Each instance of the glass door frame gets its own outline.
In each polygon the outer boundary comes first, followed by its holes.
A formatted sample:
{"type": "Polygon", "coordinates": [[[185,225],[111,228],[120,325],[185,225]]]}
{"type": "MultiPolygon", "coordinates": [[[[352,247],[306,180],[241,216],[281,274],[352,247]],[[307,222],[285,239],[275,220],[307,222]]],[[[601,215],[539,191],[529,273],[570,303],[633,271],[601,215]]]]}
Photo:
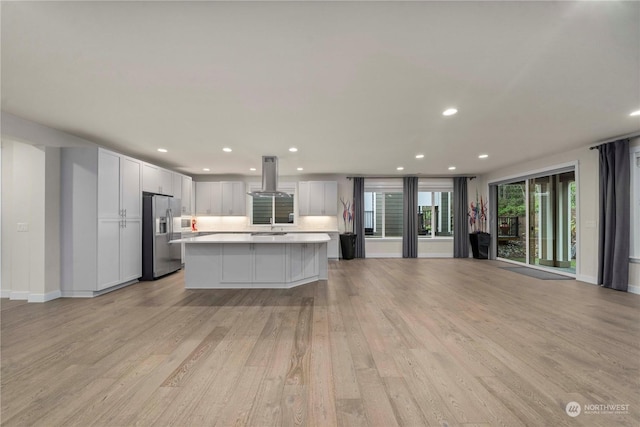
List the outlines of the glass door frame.
{"type": "Polygon", "coordinates": [[[574,161],[566,163],[535,170],[491,180],[487,182],[489,198],[489,221],[491,233],[492,246],[491,251],[491,258],[501,261],[518,265],[550,272],[571,277],[577,277],[580,270],[580,231],[579,210],[580,202],[579,165],[578,161],[574,161]],[[539,177],[547,176],[572,171],[574,172],[575,184],[575,204],[576,250],[576,263],[575,272],[571,272],[565,271],[551,267],[542,266],[530,263],[530,241],[531,237],[530,210],[530,180],[539,177]],[[497,211],[498,201],[497,197],[498,195],[497,189],[499,185],[518,182],[519,181],[525,181],[525,208],[526,214],[525,218],[526,226],[525,242],[526,252],[526,262],[521,262],[499,257],[497,256],[498,250],[498,238],[497,234],[498,226],[498,215],[497,211]],[[490,188],[495,186],[495,191],[490,188]]]}

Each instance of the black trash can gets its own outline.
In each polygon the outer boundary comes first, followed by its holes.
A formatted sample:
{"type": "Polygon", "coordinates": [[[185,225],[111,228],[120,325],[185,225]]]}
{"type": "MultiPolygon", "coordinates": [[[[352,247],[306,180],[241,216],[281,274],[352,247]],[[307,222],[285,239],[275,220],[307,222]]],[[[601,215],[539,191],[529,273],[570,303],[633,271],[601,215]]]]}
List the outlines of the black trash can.
{"type": "Polygon", "coordinates": [[[352,233],[345,233],[340,235],[340,242],[342,254],[342,259],[349,260],[353,259],[355,256],[355,250],[356,234],[352,233]]]}
{"type": "Polygon", "coordinates": [[[488,259],[489,248],[491,241],[490,233],[480,232],[478,233],[471,233],[469,234],[471,246],[472,246],[473,258],[478,259],[488,259]]]}

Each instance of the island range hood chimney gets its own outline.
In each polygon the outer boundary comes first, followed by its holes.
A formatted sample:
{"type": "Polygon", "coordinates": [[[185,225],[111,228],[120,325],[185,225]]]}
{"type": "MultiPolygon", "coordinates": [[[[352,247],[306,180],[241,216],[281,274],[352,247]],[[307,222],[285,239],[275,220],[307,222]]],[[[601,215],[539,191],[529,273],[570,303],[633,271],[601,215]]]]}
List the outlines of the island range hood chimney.
{"type": "Polygon", "coordinates": [[[291,195],[277,190],[278,184],[278,158],[275,156],[262,156],[262,190],[246,193],[251,196],[256,197],[291,197],[291,195]]]}

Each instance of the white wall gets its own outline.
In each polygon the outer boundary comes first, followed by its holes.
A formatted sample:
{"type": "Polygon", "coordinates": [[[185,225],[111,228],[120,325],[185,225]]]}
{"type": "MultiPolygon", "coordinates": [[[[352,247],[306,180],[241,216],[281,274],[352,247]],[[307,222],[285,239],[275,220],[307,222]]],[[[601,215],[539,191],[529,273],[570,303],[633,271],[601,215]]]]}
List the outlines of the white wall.
{"type": "Polygon", "coordinates": [[[2,255],[0,296],[37,302],[49,300],[60,296],[60,147],[97,146],[91,142],[25,119],[1,112],[2,127],[1,208],[1,245],[2,255]],[[27,223],[27,232],[17,232],[18,223],[27,223]]]}
{"type": "Polygon", "coordinates": [[[59,230],[59,177],[60,165],[58,148],[40,147],[3,139],[2,174],[2,248],[5,255],[2,266],[2,296],[14,299],[24,299],[35,302],[40,302],[58,297],[60,293],[59,230]]]}
{"type": "Polygon", "coordinates": [[[0,283],[2,287],[1,289],[0,296],[4,298],[9,298],[11,290],[10,286],[12,273],[12,262],[13,256],[9,231],[10,224],[14,224],[12,210],[7,209],[8,203],[13,197],[13,187],[11,184],[13,181],[13,161],[8,161],[13,159],[13,145],[0,140],[0,148],[2,151],[1,163],[2,161],[1,172],[2,176],[0,194],[2,201],[0,209],[2,210],[1,215],[2,241],[1,239],[2,262],[0,274],[2,278],[0,283]]]}

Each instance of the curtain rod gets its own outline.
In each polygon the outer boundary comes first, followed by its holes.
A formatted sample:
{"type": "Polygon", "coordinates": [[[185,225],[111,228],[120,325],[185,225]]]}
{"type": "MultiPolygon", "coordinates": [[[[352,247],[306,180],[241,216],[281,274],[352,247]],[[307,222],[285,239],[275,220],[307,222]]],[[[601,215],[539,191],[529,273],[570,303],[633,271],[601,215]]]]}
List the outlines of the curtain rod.
{"type": "Polygon", "coordinates": [[[589,149],[591,150],[599,148],[602,145],[619,140],[624,139],[633,138],[639,136],[640,136],[640,131],[638,131],[632,133],[612,138],[610,138],[606,140],[598,142],[597,145],[591,146],[589,149]]]}
{"type": "MultiPolygon", "coordinates": [[[[347,176],[346,178],[350,180],[354,178],[377,179],[391,179],[395,178],[400,179],[406,176],[388,175],[382,175],[380,176],[347,176]]],[[[412,176],[420,178],[433,179],[442,179],[460,177],[459,175],[440,176],[412,175],[405,175],[408,176],[412,176]]],[[[467,176],[465,177],[472,180],[477,176],[467,176]]]]}

